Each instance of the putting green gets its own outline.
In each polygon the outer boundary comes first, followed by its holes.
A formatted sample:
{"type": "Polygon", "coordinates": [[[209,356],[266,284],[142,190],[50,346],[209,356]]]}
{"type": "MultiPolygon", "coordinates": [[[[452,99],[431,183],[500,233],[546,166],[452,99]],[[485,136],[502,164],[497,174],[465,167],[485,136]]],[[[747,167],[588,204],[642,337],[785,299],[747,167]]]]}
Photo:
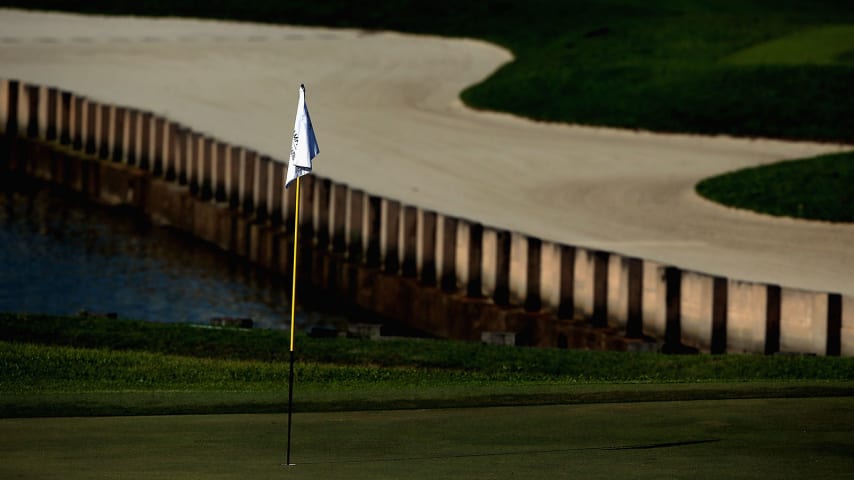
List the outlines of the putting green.
{"type": "Polygon", "coordinates": [[[743,65],[828,65],[854,62],[854,25],[829,25],[811,28],[755,45],[735,53],[725,58],[723,62],[728,64],[743,65]]]}
{"type": "Polygon", "coordinates": [[[578,405],[302,414],[294,416],[293,467],[283,467],[286,441],[286,415],[227,415],[24,419],[0,419],[0,478],[110,478],[313,479],[406,478],[410,479],[557,478],[848,478],[854,469],[854,397],[833,398],[738,400],[578,405]]]}

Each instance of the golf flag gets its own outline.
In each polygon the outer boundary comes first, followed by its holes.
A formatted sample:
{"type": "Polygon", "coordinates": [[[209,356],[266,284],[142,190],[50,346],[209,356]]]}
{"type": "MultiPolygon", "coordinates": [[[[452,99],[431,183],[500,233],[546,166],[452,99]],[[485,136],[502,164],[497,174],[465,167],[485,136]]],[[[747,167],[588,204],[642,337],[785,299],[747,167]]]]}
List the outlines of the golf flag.
{"type": "Polygon", "coordinates": [[[291,152],[286,175],[285,188],[289,187],[291,183],[299,177],[310,173],[312,169],[312,159],[319,153],[319,149],[305,100],[305,87],[301,84],[299,92],[299,98],[294,127],[291,152]]]}
{"type": "Polygon", "coordinates": [[[285,182],[285,189],[296,180],[294,227],[293,274],[291,304],[290,343],[290,364],[288,410],[288,435],[286,461],[288,466],[292,466],[291,459],[291,440],[293,401],[294,369],[295,306],[296,300],[298,245],[300,186],[299,178],[312,172],[312,159],[318,154],[319,150],[309,114],[305,101],[305,86],[300,84],[299,98],[294,127],[291,152],[285,182]]]}

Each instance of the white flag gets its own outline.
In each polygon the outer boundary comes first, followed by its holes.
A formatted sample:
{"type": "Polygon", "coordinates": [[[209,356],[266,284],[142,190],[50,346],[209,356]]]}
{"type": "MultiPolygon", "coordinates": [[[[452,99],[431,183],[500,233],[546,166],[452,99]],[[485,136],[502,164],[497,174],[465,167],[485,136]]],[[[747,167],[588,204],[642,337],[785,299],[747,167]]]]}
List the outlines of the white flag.
{"type": "Polygon", "coordinates": [[[295,180],[299,177],[310,173],[312,169],[312,159],[319,153],[319,149],[307,107],[305,101],[305,87],[301,84],[299,94],[299,98],[294,127],[292,145],[285,183],[285,189],[295,180]]]}

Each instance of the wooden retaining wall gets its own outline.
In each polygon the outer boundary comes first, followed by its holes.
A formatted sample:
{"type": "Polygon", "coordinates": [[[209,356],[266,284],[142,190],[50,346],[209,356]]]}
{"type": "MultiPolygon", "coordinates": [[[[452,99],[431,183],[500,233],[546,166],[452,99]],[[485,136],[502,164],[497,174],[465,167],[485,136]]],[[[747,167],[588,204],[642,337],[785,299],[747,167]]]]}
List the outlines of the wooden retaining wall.
{"type": "MultiPolygon", "coordinates": [[[[610,252],[558,244],[388,199],[315,175],[303,178],[300,219],[300,295],[367,311],[441,337],[480,341],[487,332],[512,332],[520,345],[591,349],[774,353],[787,352],[827,355],[854,355],[854,298],[833,293],[805,291],[714,276],[610,252]]],[[[284,163],[245,147],[230,145],[153,113],[107,104],[56,88],[0,79],[0,174],[16,172],[60,184],[103,203],[129,205],[144,211],[153,221],[178,228],[271,270],[289,274],[293,259],[294,190],[283,190],[284,163]]]]}

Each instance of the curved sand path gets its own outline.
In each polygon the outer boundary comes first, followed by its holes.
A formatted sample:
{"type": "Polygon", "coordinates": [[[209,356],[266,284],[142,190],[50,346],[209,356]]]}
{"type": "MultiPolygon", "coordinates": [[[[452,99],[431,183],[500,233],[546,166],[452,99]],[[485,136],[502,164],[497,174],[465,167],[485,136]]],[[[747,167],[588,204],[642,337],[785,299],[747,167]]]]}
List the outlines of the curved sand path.
{"type": "Polygon", "coordinates": [[[793,287],[854,295],[854,226],[774,218],[717,206],[694,195],[693,186],[701,178],[742,167],[840,150],[839,146],[777,141],[658,134],[538,123],[502,114],[475,112],[463,107],[456,96],[464,87],[480,80],[512,57],[508,52],[482,42],[394,34],[190,20],[84,16],[0,9],[0,76],[62,87],[100,100],[152,110],[231,143],[248,146],[278,158],[287,158],[298,84],[307,84],[309,105],[322,152],[315,164],[317,173],[404,202],[565,243],[634,255],[712,274],[793,287]]]}

